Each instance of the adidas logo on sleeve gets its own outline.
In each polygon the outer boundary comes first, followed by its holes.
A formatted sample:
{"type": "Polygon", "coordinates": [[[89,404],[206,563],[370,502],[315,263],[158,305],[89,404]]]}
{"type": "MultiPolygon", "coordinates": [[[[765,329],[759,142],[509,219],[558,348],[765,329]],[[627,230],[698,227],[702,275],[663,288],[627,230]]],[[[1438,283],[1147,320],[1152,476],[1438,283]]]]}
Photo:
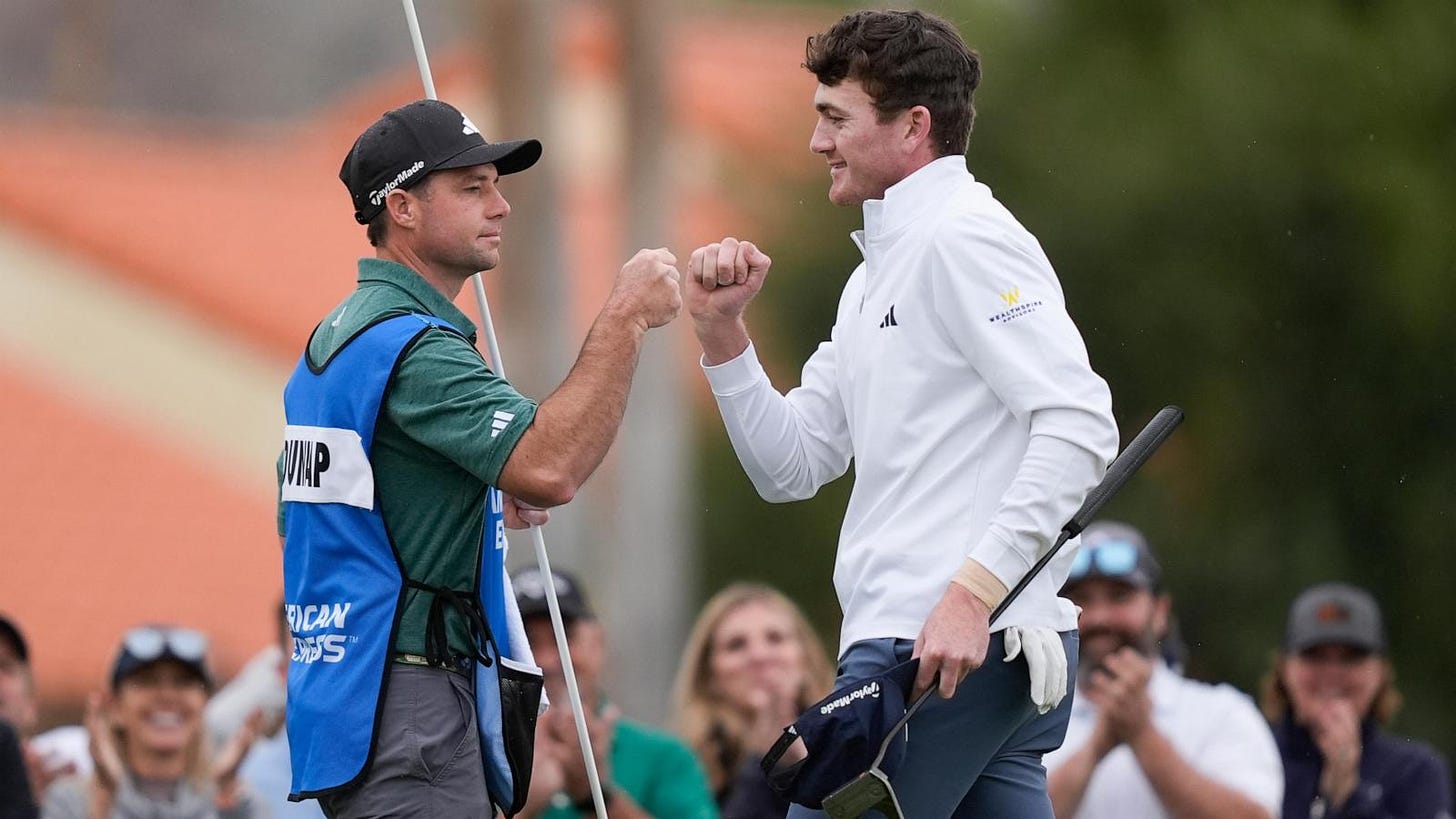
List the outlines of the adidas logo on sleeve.
{"type": "Polygon", "coordinates": [[[496,438],[509,424],[514,419],[515,414],[503,411],[495,411],[491,425],[492,429],[491,438],[496,438]]]}

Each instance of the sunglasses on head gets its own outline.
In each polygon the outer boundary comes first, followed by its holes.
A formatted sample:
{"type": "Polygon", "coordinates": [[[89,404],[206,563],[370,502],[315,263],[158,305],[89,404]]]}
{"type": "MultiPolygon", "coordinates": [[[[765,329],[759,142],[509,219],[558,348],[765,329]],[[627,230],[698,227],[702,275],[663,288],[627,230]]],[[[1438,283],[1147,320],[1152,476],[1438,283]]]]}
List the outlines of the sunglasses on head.
{"type": "Polygon", "coordinates": [[[207,638],[200,632],[191,629],[154,626],[142,626],[131,629],[124,635],[122,643],[126,653],[141,662],[149,662],[167,655],[189,662],[201,662],[205,657],[208,645],[207,638]]]}
{"type": "Polygon", "coordinates": [[[1098,575],[1112,577],[1123,577],[1134,571],[1138,563],[1138,549],[1132,542],[1120,540],[1108,540],[1089,547],[1083,546],[1076,554],[1071,565],[1068,577],[1069,581],[1079,580],[1085,577],[1095,568],[1098,575]]]}

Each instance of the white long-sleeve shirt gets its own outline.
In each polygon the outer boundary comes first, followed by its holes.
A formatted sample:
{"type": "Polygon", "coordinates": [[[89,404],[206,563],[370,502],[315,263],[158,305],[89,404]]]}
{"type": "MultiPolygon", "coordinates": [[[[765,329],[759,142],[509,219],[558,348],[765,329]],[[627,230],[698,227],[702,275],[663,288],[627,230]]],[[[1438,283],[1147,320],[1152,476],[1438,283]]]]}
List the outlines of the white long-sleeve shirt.
{"type": "MultiPolygon", "coordinates": [[[[852,235],[865,256],[842,292],[834,328],[803,368],[801,385],[782,396],[769,382],[752,346],[735,359],[705,369],[737,455],[762,498],[775,502],[805,499],[856,463],[855,482],[842,526],[833,577],[844,617],[839,650],[867,638],[915,638],[952,576],[969,555],[1012,588],[1047,548],[1116,455],[1117,437],[1107,384],[1090,368],[1084,344],[1066,311],[1058,279],[1038,243],[967,169],[961,156],[937,159],[890,188],[883,199],[864,202],[865,229],[852,235]]],[[[1055,594],[1065,580],[1073,549],[1066,547],[993,626],[1038,625],[1065,631],[1076,627],[1075,607],[1055,594]]]]}

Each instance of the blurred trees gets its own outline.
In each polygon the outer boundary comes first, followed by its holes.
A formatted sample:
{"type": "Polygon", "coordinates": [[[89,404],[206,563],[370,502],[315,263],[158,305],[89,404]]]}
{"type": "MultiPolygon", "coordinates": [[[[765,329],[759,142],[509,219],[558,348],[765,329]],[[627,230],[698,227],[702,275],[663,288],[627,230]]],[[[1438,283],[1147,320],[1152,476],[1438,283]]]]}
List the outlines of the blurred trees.
{"type": "MultiPolygon", "coordinates": [[[[1190,647],[1194,676],[1224,679],[1252,692],[1280,639],[1286,606],[1298,590],[1314,582],[1340,578],[1370,587],[1385,607],[1396,668],[1409,704],[1398,726],[1456,755],[1456,715],[1444,703],[1456,649],[1449,625],[1456,552],[1450,545],[1456,472],[1452,306],[1456,300],[1456,52],[1456,5],[1440,1],[1171,4],[1135,0],[1126,3],[936,4],[981,52],[985,71],[969,165],[1041,240],[1059,273],[1096,368],[1112,385],[1116,413],[1126,440],[1165,402],[1184,405],[1189,421],[1109,511],[1144,528],[1162,557],[1190,647]]],[[[848,479],[804,503],[775,508],[758,500],[738,467],[716,417],[700,424],[705,594],[730,577],[759,577],[780,586],[805,605],[832,647],[839,617],[829,576],[848,479]]],[[[761,242],[776,254],[775,273],[749,317],[779,388],[797,384],[797,367],[828,332],[838,291],[859,257],[846,235],[860,214],[830,207],[820,178],[807,188],[773,194],[783,230],[761,242]]],[[[802,129],[813,128],[808,99],[802,129]]]]}

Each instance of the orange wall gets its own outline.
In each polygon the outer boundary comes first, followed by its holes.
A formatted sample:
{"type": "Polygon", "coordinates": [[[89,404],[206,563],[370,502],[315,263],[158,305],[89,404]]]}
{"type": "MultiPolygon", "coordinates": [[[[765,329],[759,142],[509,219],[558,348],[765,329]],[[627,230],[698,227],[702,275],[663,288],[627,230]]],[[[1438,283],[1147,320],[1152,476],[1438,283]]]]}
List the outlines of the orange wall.
{"type": "Polygon", "coordinates": [[[102,685],[120,634],[138,622],[175,622],[204,629],[214,640],[219,668],[228,673],[274,637],[271,612],[281,594],[281,566],[271,504],[215,473],[215,468],[167,441],[164,431],[131,429],[109,421],[98,407],[76,403],[24,375],[8,362],[0,360],[0,394],[4,409],[0,432],[0,492],[6,510],[0,524],[0,606],[20,625],[30,643],[39,692],[46,701],[75,698],[102,685]]]}
{"type": "MultiPolygon", "coordinates": [[[[199,129],[186,123],[119,121],[77,112],[17,111],[0,118],[0,175],[45,183],[0,187],[0,220],[89,262],[97,269],[266,357],[291,365],[313,323],[351,287],[354,257],[370,253],[335,174],[345,146],[380,112],[419,94],[412,65],[350,99],[323,107],[313,119],[284,126],[199,129]]],[[[212,637],[224,676],[273,638],[272,609],[280,595],[281,567],[273,524],[272,475],[225,476],[228,468],[173,442],[165,428],[115,421],[104,407],[34,379],[35,367],[7,360],[0,346],[0,604],[29,633],[42,700],[51,708],[99,686],[121,631],[140,621],[171,621],[202,628],[212,637]]],[[[813,80],[799,68],[805,35],[835,16],[830,12],[744,14],[729,18],[683,15],[665,44],[674,153],[671,245],[683,259],[695,244],[752,231],[741,207],[747,172],[762,184],[824,169],[807,150],[813,80]]],[[[567,268],[582,280],[572,290],[575,331],[583,332],[621,260],[621,168],[609,163],[566,179],[567,268]]],[[[607,33],[591,15],[568,15],[561,82],[569,89],[618,87],[607,33]]],[[[488,99],[489,81],[466,53],[437,54],[435,72],[443,97],[467,101],[488,99]]],[[[682,331],[684,385],[704,394],[686,330],[682,331]]],[[[57,340],[72,331],[57,316],[57,340]]],[[[74,343],[126,343],[80,337],[74,343]]]]}

